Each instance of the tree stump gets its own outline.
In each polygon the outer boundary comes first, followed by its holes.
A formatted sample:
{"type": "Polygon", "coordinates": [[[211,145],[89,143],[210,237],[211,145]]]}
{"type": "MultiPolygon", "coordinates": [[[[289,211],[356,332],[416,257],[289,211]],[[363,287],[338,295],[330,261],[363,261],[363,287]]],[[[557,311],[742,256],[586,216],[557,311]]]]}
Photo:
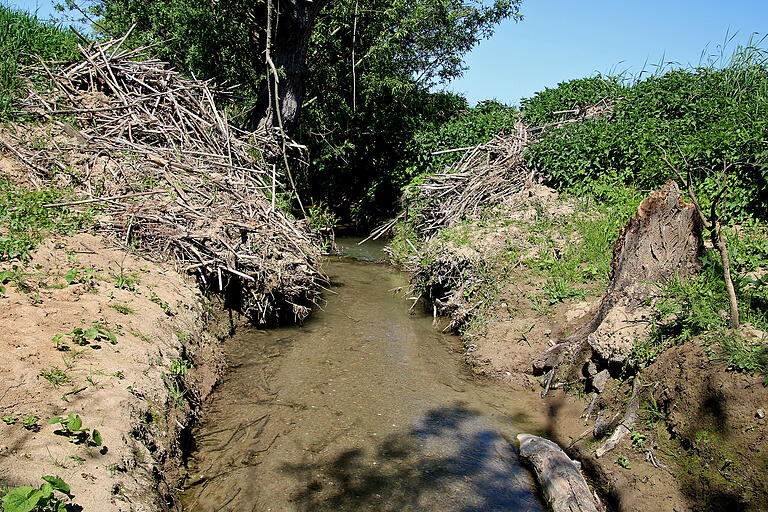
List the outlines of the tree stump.
{"type": "Polygon", "coordinates": [[[700,268],[700,258],[703,248],[701,221],[693,205],[684,202],[676,182],[669,180],[661,190],[651,192],[638,206],[637,214],[623,227],[614,246],[611,275],[607,290],[593,319],[572,335],[542,354],[533,364],[535,371],[544,372],[560,363],[567,355],[576,353],[589,347],[596,358],[608,363],[624,364],[631,353],[635,340],[648,335],[648,319],[652,309],[645,304],[653,296],[659,282],[667,281],[675,276],[686,277],[696,274],[700,268]]]}

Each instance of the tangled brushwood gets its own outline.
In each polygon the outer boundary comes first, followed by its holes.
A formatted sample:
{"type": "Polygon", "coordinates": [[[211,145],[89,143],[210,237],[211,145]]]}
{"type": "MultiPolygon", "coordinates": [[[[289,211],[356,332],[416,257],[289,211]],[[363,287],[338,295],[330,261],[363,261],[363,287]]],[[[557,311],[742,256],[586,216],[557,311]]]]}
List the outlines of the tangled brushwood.
{"type": "Polygon", "coordinates": [[[203,285],[223,293],[232,306],[238,308],[254,323],[265,324],[286,320],[304,321],[319,300],[324,276],[318,267],[318,242],[306,223],[290,218],[276,206],[285,152],[291,153],[294,164],[301,165],[304,149],[273,132],[246,132],[230,124],[226,110],[216,107],[227,100],[225,92],[213,90],[209,82],[185,78],[161,61],[148,57],[147,48],[123,49],[126,37],[79,47],[85,59],[73,65],[41,62],[26,75],[37,82],[23,103],[23,113],[50,121],[37,129],[13,125],[0,135],[0,145],[30,169],[28,178],[36,187],[42,183],[73,188],[83,198],[46,207],[95,208],[98,230],[151,256],[175,262],[180,270],[196,274],[203,285]]]}
{"type": "Polygon", "coordinates": [[[562,119],[540,126],[528,126],[521,121],[517,122],[512,132],[498,134],[490,140],[474,147],[440,151],[434,154],[463,151],[462,158],[441,172],[429,175],[418,183],[408,186],[402,199],[403,211],[394,219],[373,231],[371,237],[375,239],[387,233],[403,219],[424,239],[429,240],[441,230],[450,227],[460,220],[479,216],[485,209],[497,205],[523,188],[525,184],[534,182],[541,174],[541,170],[530,168],[524,155],[530,143],[534,142],[537,136],[549,129],[610,115],[613,111],[614,103],[606,98],[589,107],[553,112],[562,119]]]}

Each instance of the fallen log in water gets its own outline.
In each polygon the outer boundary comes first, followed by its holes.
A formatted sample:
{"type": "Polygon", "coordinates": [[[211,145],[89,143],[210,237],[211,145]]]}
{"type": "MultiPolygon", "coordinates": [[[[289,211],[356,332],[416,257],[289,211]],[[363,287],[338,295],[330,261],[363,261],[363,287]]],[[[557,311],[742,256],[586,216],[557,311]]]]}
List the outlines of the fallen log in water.
{"type": "Polygon", "coordinates": [[[519,434],[517,438],[520,444],[519,456],[521,461],[531,466],[535,473],[543,494],[553,512],[596,512],[600,509],[585,480],[580,471],[580,464],[570,459],[556,443],[537,436],[526,434],[519,434]]]}

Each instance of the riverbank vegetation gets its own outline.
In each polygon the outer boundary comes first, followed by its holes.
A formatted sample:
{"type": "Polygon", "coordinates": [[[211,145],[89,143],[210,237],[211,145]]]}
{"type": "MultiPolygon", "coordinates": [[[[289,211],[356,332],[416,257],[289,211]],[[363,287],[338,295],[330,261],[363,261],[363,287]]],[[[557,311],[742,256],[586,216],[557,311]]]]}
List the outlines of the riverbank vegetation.
{"type": "MultiPolygon", "coordinates": [[[[79,352],[70,346],[112,340],[135,311],[151,308],[163,326],[181,313],[166,293],[147,288],[139,262],[127,268],[114,256],[109,278],[68,254],[65,273],[49,261],[42,279],[28,266],[47,237],[94,229],[124,248],[167,260],[196,275],[202,290],[224,292],[224,302],[256,322],[303,321],[320,301],[319,231],[339,223],[360,230],[389,219],[391,260],[412,272],[412,291],[465,338],[467,358],[479,371],[530,389],[537,355],[584,326],[608,287],[620,239],[643,198],[669,181],[689,177],[703,209],[722,219],[742,327],[736,331],[730,323],[722,255],[703,245],[698,274],[659,282],[648,302],[647,335],[634,338],[629,355],[618,364],[560,366],[546,372],[544,395],[555,388],[594,394],[585,416],[604,420],[630,403],[643,403],[630,446],[618,446],[614,465],[626,471],[646,462],[659,470],[660,451],[682,470],[679,479],[690,502],[717,495],[753,508],[768,494],[745,444],[764,445],[764,409],[755,410],[768,384],[768,203],[768,54],[763,40],[718,55],[695,68],[662,69],[642,78],[596,76],[566,82],[522,100],[519,108],[489,100],[472,107],[460,95],[438,91],[440,85],[462,74],[464,55],[505,19],[520,20],[520,2],[382,1],[377,0],[241,2],[106,0],[76,8],[94,27],[84,36],[0,6],[0,140],[5,161],[0,186],[0,293],[40,308],[49,294],[98,295],[107,308],[75,325],[49,325],[52,340],[34,340],[55,356],[79,352]],[[99,295],[99,282],[115,284],[99,295]]],[[[182,422],[191,421],[194,364],[183,358],[190,336],[180,329],[168,355],[147,367],[164,395],[129,394],[145,403],[142,422],[131,435],[148,448],[172,410],[186,409],[182,422]]],[[[46,360],[47,366],[32,369],[55,388],[73,385],[72,394],[100,390],[96,375],[46,360]]],[[[5,496],[53,499],[69,487],[19,487],[5,496]]],[[[27,406],[12,408],[5,422],[10,429],[23,415],[33,429],[43,413],[27,406]]],[[[151,340],[136,327],[129,335],[147,346],[151,340]]],[[[617,423],[607,421],[592,431],[608,434],[617,423]]],[[[198,320],[197,313],[186,315],[187,330],[198,320]]],[[[185,288],[183,301],[199,300],[185,288]]]]}
{"type": "MultiPolygon", "coordinates": [[[[738,48],[727,61],[722,54],[698,68],[664,70],[638,81],[599,76],[567,82],[523,100],[515,121],[525,126],[500,132],[508,147],[523,134],[526,141],[523,161],[509,160],[506,194],[496,194],[480,208],[455,200],[462,187],[450,188],[440,172],[474,173],[497,179],[489,169],[504,147],[470,145],[464,152],[479,151],[481,156],[466,157],[465,165],[447,164],[427,171],[404,189],[404,211],[393,225],[392,260],[413,271],[413,295],[426,299],[435,312],[451,317],[450,325],[464,336],[468,359],[477,370],[525,387],[531,383],[515,373],[527,374],[541,353],[572,335],[588,322],[614,271],[627,223],[649,190],[661,188],[667,180],[691,181],[703,209],[721,217],[742,326],[733,330],[720,253],[708,243],[702,248],[700,273],[656,283],[656,291],[648,300],[647,334],[636,337],[621,365],[606,367],[616,380],[609,394],[599,395],[605,384],[597,375],[603,367],[564,363],[542,381],[545,395],[553,385],[581,393],[600,388],[584,411],[588,419],[595,410],[625,407],[631,379],[640,379],[655,391],[644,394],[646,423],[636,426],[633,439],[651,439],[656,444],[618,452],[622,468],[631,468],[639,451],[658,468],[656,449],[677,453],[683,471],[678,478],[690,503],[709,506],[723,496],[757,511],[768,490],[753,478],[755,458],[744,450],[743,441],[758,442],[762,409],[755,413],[766,396],[768,380],[768,232],[764,196],[768,195],[768,124],[768,56],[761,42],[738,48]],[[705,411],[716,381],[722,383],[718,399],[723,415],[705,411]],[[661,369],[680,364],[681,371],[672,378],[661,369]],[[682,395],[675,393],[680,379],[688,382],[682,395]],[[742,378],[751,392],[739,394],[742,378]],[[732,431],[742,431],[744,439],[731,438],[732,431]]],[[[596,446],[590,440],[583,453],[586,457],[596,446]]],[[[710,240],[706,226],[700,237],[710,240]]],[[[680,201],[692,200],[683,192],[680,201]]]]}

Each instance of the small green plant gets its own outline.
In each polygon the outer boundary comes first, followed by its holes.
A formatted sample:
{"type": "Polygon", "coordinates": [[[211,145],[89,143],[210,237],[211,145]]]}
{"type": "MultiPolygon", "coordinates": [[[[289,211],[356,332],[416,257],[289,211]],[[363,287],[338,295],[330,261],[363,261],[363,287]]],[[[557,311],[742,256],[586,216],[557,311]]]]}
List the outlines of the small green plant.
{"type": "Polygon", "coordinates": [[[102,437],[98,430],[94,429],[91,432],[89,428],[83,426],[82,420],[80,416],[74,413],[69,413],[66,418],[60,417],[54,417],[47,422],[50,424],[60,424],[61,428],[55,431],[55,434],[64,436],[69,438],[71,443],[95,446],[102,446],[102,437]]]}
{"type": "Polygon", "coordinates": [[[160,307],[165,314],[172,317],[172,312],[171,312],[169,304],[161,299],[153,290],[150,297],[151,302],[152,302],[160,306],[160,307]]]}
{"type": "Polygon", "coordinates": [[[182,382],[177,378],[171,375],[164,375],[164,381],[167,388],[176,407],[182,408],[185,402],[184,398],[187,392],[182,382]]]}
{"type": "Polygon", "coordinates": [[[59,476],[43,476],[44,483],[39,487],[21,486],[10,489],[2,499],[3,512],[67,512],[66,502],[73,498],[69,486],[59,476]],[[56,493],[66,496],[66,501],[59,497],[56,493]]]}
{"type": "Polygon", "coordinates": [[[79,273],[77,268],[73,268],[66,272],[63,276],[68,285],[72,285],[73,284],[77,281],[79,273]]]}
{"type": "Polygon", "coordinates": [[[10,414],[12,415],[8,415],[2,416],[1,420],[7,425],[11,425],[15,424],[18,420],[18,415],[14,414],[10,414]]]}
{"type": "Polygon", "coordinates": [[[91,342],[107,341],[112,344],[117,344],[117,338],[114,332],[113,333],[103,321],[94,321],[91,327],[85,328],[78,327],[67,333],[73,343],[82,346],[88,345],[91,342]]]}
{"type": "Polygon", "coordinates": [[[326,204],[322,202],[319,202],[308,208],[308,217],[307,217],[311,229],[316,230],[332,229],[339,223],[339,218],[328,208],[326,204]]]}
{"type": "Polygon", "coordinates": [[[574,297],[583,297],[587,294],[584,291],[573,288],[563,277],[556,277],[548,280],[544,285],[544,291],[550,305],[553,305],[574,297]]]}
{"type": "Polygon", "coordinates": [[[66,373],[66,372],[60,369],[56,366],[53,366],[49,369],[40,371],[39,375],[52,384],[56,387],[67,383],[71,381],[70,377],[66,373]]]}
{"type": "Polygon", "coordinates": [[[22,419],[22,424],[25,429],[36,431],[39,427],[37,423],[40,418],[34,414],[30,414],[22,419]]]}
{"type": "Polygon", "coordinates": [[[188,371],[191,367],[191,363],[183,359],[174,358],[171,362],[169,369],[171,375],[178,378],[182,377],[188,373],[188,371]]]}
{"type": "Polygon", "coordinates": [[[69,345],[64,339],[62,334],[55,334],[51,341],[55,346],[56,350],[65,351],[69,349],[69,345]]]}
{"type": "Polygon", "coordinates": [[[137,286],[139,282],[139,278],[134,274],[125,272],[123,268],[121,267],[119,274],[111,274],[114,280],[114,284],[115,288],[131,291],[135,291],[137,286]]]}
{"type": "Polygon", "coordinates": [[[123,304],[114,304],[110,306],[118,312],[124,315],[129,315],[134,313],[135,312],[132,308],[127,305],[123,304]]]}
{"type": "Polygon", "coordinates": [[[634,431],[631,433],[632,445],[633,449],[637,451],[641,450],[648,436],[640,432],[634,431]]]}
{"type": "Polygon", "coordinates": [[[615,461],[615,465],[616,464],[625,469],[630,470],[631,466],[627,458],[623,455],[619,455],[615,461]]]}

